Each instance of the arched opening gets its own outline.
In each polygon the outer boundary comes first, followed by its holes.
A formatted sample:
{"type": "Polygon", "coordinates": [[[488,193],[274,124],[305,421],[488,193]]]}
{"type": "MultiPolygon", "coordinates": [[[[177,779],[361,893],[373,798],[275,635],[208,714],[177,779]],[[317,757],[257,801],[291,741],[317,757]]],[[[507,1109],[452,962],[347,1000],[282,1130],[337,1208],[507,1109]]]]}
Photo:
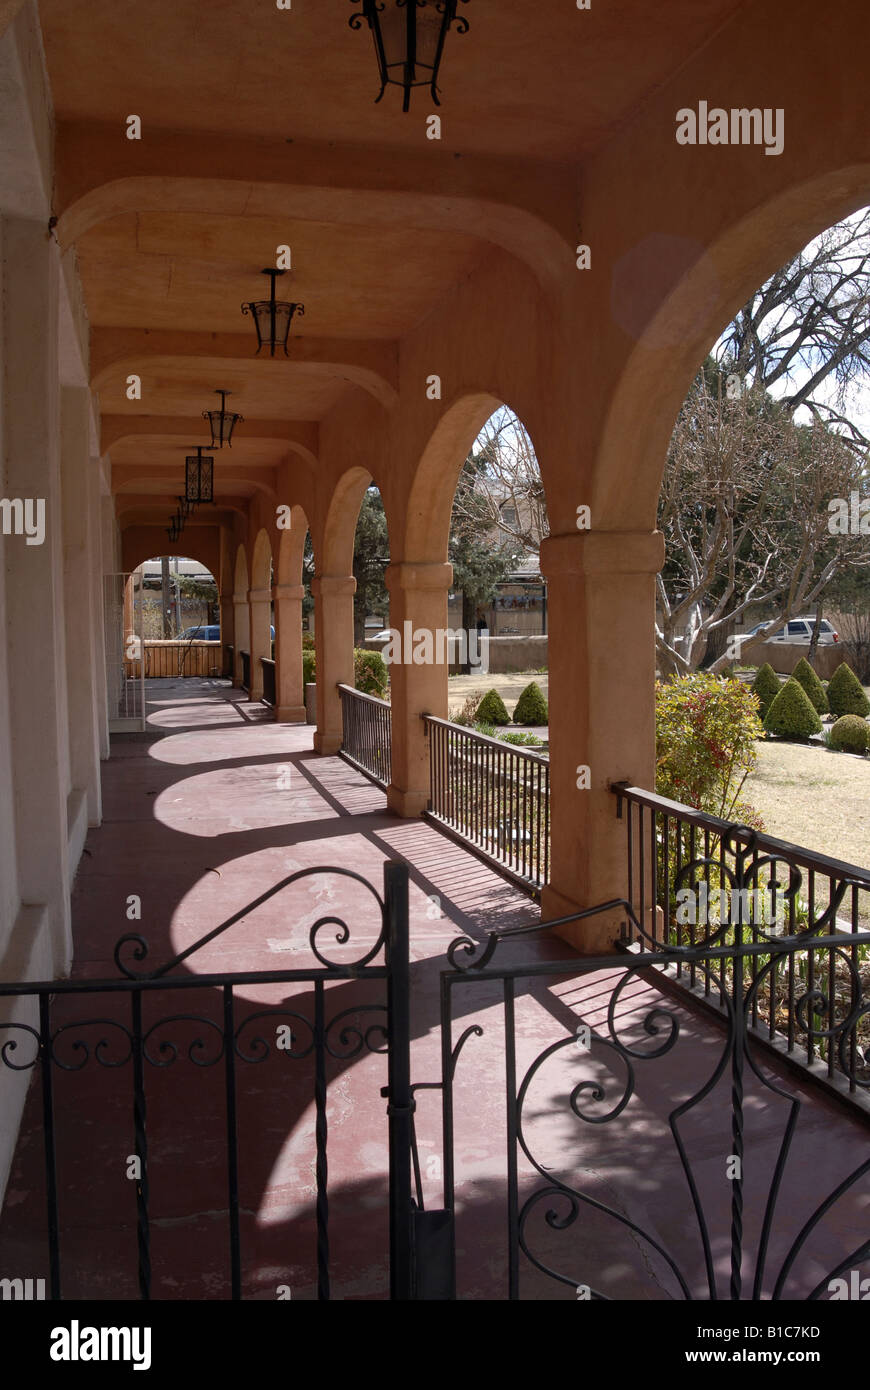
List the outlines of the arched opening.
{"type": "Polygon", "coordinates": [[[670,433],[691,383],[708,351],[755,290],[811,240],[867,204],[870,194],[870,173],[865,166],[837,170],[788,190],[726,230],[661,299],[656,312],[643,329],[613,393],[596,465],[591,510],[599,525],[608,530],[649,530],[653,527],[670,433]]]}
{"type": "MultiPolygon", "coordinates": [[[[430,785],[431,736],[441,738],[450,713],[472,726],[477,720],[477,706],[491,687],[503,686],[494,698],[511,702],[502,722],[507,723],[531,674],[546,666],[544,635],[514,632],[489,639],[496,614],[538,610],[538,623],[543,626],[544,590],[537,553],[546,533],[546,511],[534,447],[524,425],[503,401],[485,392],[457,400],[441,419],[423,453],[410,491],[402,564],[389,569],[392,645],[388,651],[393,699],[393,770],[390,804],[402,814],[413,815],[428,807],[436,814],[441,791],[430,785]],[[536,578],[534,601],[524,581],[536,578]]],[[[486,826],[478,816],[476,844],[488,854],[496,850],[493,825],[507,818],[495,804],[486,826]]],[[[485,777],[487,760],[503,743],[489,741],[495,730],[490,719],[474,749],[485,777]]],[[[482,804],[478,789],[472,789],[466,812],[482,804]]],[[[457,828],[456,798],[452,798],[453,824],[457,828]]]]}
{"type": "Polygon", "coordinates": [[[323,753],[334,753],[341,747],[343,734],[340,685],[354,686],[354,599],[356,588],[354,573],[354,546],[357,524],[364,498],[373,478],[362,466],[355,465],[345,471],[337,482],[328,507],[323,533],[322,564],[314,584],[315,606],[317,716],[316,751],[323,753]]]}
{"type": "MultiPolygon", "coordinates": [[[[870,331],[870,208],[865,207],[816,235],[748,293],[735,315],[712,342],[677,417],[666,455],[657,526],[666,539],[665,565],[657,579],[656,634],[660,689],[658,715],[660,747],[668,746],[679,700],[705,690],[723,701],[749,686],[757,693],[766,738],[749,712],[741,724],[735,707],[728,729],[716,730],[712,715],[689,714],[688,731],[696,741],[692,778],[677,777],[674,758],[659,759],[658,792],[706,813],[751,824],[780,839],[844,861],[862,862],[866,841],[844,808],[849,796],[832,730],[835,718],[824,685],[845,662],[855,676],[855,706],[868,708],[870,579],[866,568],[867,457],[870,429],[866,404],[870,331]]],[[[811,917],[814,892],[802,886],[797,911],[811,917]]]]}
{"type": "Polygon", "coordinates": [[[420,462],[409,502],[405,553],[416,562],[451,563],[453,574],[447,598],[447,628],[464,636],[461,653],[454,642],[450,672],[469,676],[482,664],[481,640],[484,633],[488,636],[487,669],[501,675],[545,667],[545,642],[532,662],[532,643],[518,640],[497,645],[499,639],[542,639],[546,633],[546,586],[540,572],[539,549],[549,530],[541,469],[528,428],[511,407],[488,395],[470,396],[455,404],[439,424],[420,462]]]}
{"type": "MultiPolygon", "coordinates": [[[[136,568],[127,584],[126,604],[132,629],[132,604],[137,607],[136,630],[140,635],[144,679],[219,678],[222,672],[220,591],[217,579],[202,562],[180,554],[164,554],[146,559],[136,568]]],[[[134,679],[140,672],[139,661],[127,659],[127,676],[134,679]]]]}
{"type": "Polygon", "coordinates": [[[354,648],[363,648],[367,641],[388,625],[389,599],[384,577],[390,554],[387,518],[380,492],[376,484],[371,483],[363,494],[354,534],[353,573],[356,584],[354,595],[354,648]]]}

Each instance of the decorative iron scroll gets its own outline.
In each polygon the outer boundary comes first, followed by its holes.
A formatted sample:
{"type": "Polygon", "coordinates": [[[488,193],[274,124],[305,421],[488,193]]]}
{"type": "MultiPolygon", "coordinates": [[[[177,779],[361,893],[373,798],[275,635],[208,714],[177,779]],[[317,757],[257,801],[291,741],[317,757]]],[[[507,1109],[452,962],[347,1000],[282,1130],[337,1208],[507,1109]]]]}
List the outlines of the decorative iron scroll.
{"type": "MultiPolygon", "coordinates": [[[[362,885],[376,901],[381,916],[381,929],[373,946],[352,964],[351,968],[358,969],[368,964],[384,946],[387,936],[386,911],[384,901],[368,880],[356,872],[341,867],[321,866],[297,871],[286,877],[164,964],[149,972],[135,972],[121,958],[125,946],[133,945],[132,958],[136,961],[143,961],[148,955],[148,942],[138,933],[128,933],[121,937],[115,945],[113,957],[118,970],[130,980],[151,980],[166,976],[175,966],[186,960],[292,883],[315,874],[327,874],[349,878],[362,885]]],[[[350,941],[351,932],[347,923],[341,918],[331,915],[325,915],[312,925],[309,931],[309,945],[317,961],[328,969],[350,968],[326,957],[317,946],[317,938],[322,929],[330,925],[338,927],[335,938],[337,943],[343,945],[350,941]]]]}

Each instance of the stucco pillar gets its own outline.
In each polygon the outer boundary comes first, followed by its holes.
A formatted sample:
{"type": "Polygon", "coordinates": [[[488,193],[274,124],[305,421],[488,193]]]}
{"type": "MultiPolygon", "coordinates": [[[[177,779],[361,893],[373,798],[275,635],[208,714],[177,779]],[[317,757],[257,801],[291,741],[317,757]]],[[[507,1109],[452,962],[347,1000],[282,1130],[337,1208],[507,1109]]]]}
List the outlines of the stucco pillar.
{"type": "Polygon", "coordinates": [[[311,585],[315,601],[317,707],[318,723],[314,738],[315,751],[322,754],[334,754],[341,747],[342,725],[340,698],[337,688],[339,683],[354,685],[353,653],[354,649],[353,600],[357,581],[351,576],[319,576],[311,585]]]}
{"type": "Polygon", "coordinates": [[[6,572],[6,618],[9,657],[9,704],[19,890],[22,902],[46,907],[55,970],[67,969],[71,956],[67,801],[70,790],[64,620],[64,576],[59,451],[60,431],[58,357],[59,252],[42,222],[10,218],[2,226],[2,336],[4,345],[2,383],[2,440],[6,498],[28,500],[35,509],[44,509],[44,533],[31,544],[23,533],[0,537],[6,572]]]}
{"type": "MultiPolygon", "coordinates": [[[[627,894],[626,819],[618,820],[611,783],[623,780],[653,791],[655,787],[654,644],[655,575],[665,560],[662,533],[592,532],[550,537],[541,546],[541,568],[548,581],[550,789],[551,854],[549,883],[542,894],[543,916],[552,918],[627,894]]],[[[583,953],[608,952],[619,933],[622,916],[618,911],[561,930],[561,934],[583,953]]]]}
{"type": "Polygon", "coordinates": [[[90,518],[90,572],[92,627],[92,647],[94,655],[95,673],[96,728],[98,757],[102,760],[109,757],[108,702],[104,613],[104,575],[106,568],[104,553],[104,529],[102,511],[102,465],[98,456],[90,459],[88,478],[90,518]]]}
{"type": "Polygon", "coordinates": [[[248,601],[245,595],[234,594],[233,599],[234,631],[233,686],[241,689],[243,675],[241,654],[242,650],[249,651],[250,645],[250,610],[248,601]]]}
{"type": "Polygon", "coordinates": [[[90,403],[88,389],[79,387],[63,387],[61,394],[61,473],[63,520],[64,580],[66,635],[66,674],[69,718],[70,768],[73,792],[86,796],[88,825],[99,825],[101,805],[98,732],[96,718],[96,654],[93,641],[92,588],[90,580],[91,544],[89,477],[91,466],[89,443],[90,403]]]}
{"type": "Polygon", "coordinates": [[[264,686],[261,658],[271,658],[270,612],[271,589],[251,589],[248,594],[250,609],[251,679],[250,700],[257,701],[262,699],[264,686]]]}
{"type": "Polygon", "coordinates": [[[276,720],[283,722],[305,723],[306,718],[304,699],[302,655],[302,603],[305,591],[302,585],[275,585],[273,592],[275,623],[276,683],[276,720]]]}
{"type": "MultiPolygon", "coordinates": [[[[397,814],[407,817],[417,816],[427,807],[429,796],[429,750],[422,713],[446,718],[448,709],[446,664],[437,658],[446,656],[446,641],[438,642],[436,634],[447,630],[447,598],[453,573],[450,563],[403,563],[387,566],[385,580],[390,596],[390,621],[392,629],[402,635],[402,661],[390,665],[392,728],[391,784],[388,789],[388,806],[397,814]],[[413,662],[415,635],[423,636],[431,633],[432,661],[413,662]]],[[[423,641],[418,649],[425,653],[423,641]]]]}
{"type": "Polygon", "coordinates": [[[109,758],[110,750],[108,722],[117,714],[121,691],[120,682],[120,668],[113,655],[119,637],[114,628],[114,620],[110,618],[106,611],[107,578],[121,573],[119,534],[113,498],[109,495],[102,495],[101,501],[102,568],[103,574],[101,583],[103,604],[104,641],[106,659],[107,719],[104,737],[101,742],[101,756],[104,760],[109,758]]]}
{"type": "Polygon", "coordinates": [[[232,596],[225,597],[222,595],[219,602],[220,614],[221,656],[221,671],[232,678],[235,672],[227,666],[227,658],[225,649],[227,645],[235,646],[234,636],[235,628],[235,608],[232,596]]]}

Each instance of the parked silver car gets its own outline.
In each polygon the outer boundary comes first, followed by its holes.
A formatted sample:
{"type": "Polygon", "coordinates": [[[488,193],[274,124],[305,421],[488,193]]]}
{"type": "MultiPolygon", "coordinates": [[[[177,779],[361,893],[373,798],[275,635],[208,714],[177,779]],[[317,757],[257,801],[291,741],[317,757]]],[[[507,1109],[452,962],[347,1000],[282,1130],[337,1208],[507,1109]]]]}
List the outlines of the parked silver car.
{"type": "MultiPolygon", "coordinates": [[[[813,616],[792,618],[781,631],[765,639],[770,642],[795,643],[810,643],[816,620],[813,616]]],[[[823,618],[821,621],[818,641],[818,645],[830,645],[839,641],[839,635],[828,620],[823,618]]],[[[767,624],[762,622],[757,624],[744,635],[748,638],[756,637],[767,624]]]]}

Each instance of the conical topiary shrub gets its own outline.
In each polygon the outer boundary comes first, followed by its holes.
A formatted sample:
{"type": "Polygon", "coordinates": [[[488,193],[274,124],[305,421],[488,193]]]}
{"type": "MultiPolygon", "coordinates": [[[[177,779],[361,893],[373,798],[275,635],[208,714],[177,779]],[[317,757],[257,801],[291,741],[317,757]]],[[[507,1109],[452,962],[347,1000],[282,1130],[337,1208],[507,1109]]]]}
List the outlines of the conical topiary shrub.
{"type": "Polygon", "coordinates": [[[772,702],[763,724],[767,732],[788,739],[805,740],[822,729],[821,721],[802,686],[794,677],[790,677],[772,702]]]}
{"type": "Polygon", "coordinates": [[[541,689],[537,683],[532,681],[523,689],[514,709],[513,718],[513,724],[537,726],[546,725],[548,721],[548,705],[541,689]]]}
{"type": "Polygon", "coordinates": [[[845,661],[836,669],[829,683],[827,694],[831,712],[838,717],[847,714],[866,716],[870,711],[870,703],[857,677],[845,661]]]}
{"type": "Polygon", "coordinates": [[[760,705],[759,712],[759,717],[764,720],[772,702],[779,692],[781,687],[779,679],[769,663],[764,663],[758,670],[751,687],[754,694],[758,697],[760,705]]]}
{"type": "Polygon", "coordinates": [[[508,724],[510,720],[506,707],[502,698],[495,689],[491,689],[483,697],[478,705],[475,718],[476,722],[499,726],[508,724]]]}
{"type": "Polygon", "coordinates": [[[844,715],[835,721],[830,731],[830,745],[833,749],[857,753],[866,753],[870,747],[870,725],[862,717],[855,715],[844,715]]]}
{"type": "Polygon", "coordinates": [[[829,709],[828,699],[821,682],[811,665],[805,658],[801,658],[795,666],[792,675],[801,684],[817,713],[822,714],[827,713],[829,709]]]}

